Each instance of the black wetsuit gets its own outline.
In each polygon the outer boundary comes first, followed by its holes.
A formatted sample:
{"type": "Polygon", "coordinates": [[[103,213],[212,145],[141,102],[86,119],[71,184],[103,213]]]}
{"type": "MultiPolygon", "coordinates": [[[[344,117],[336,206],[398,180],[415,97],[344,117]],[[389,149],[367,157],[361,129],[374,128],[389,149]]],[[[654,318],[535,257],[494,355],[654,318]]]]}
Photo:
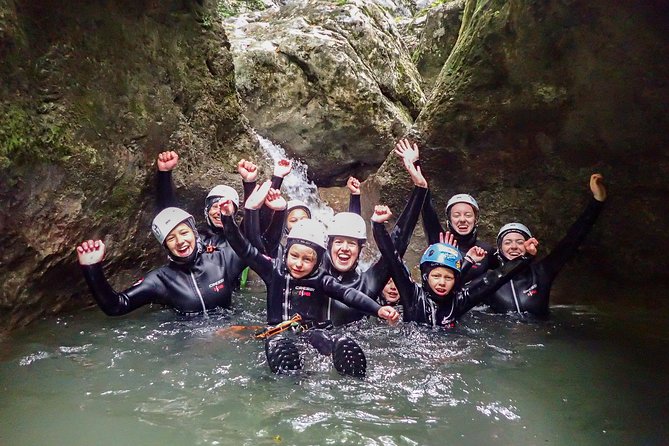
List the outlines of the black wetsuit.
{"type": "MultiPolygon", "coordinates": [[[[482,248],[487,251],[486,257],[480,262],[472,264],[468,272],[462,276],[463,284],[483,274],[488,270],[497,266],[497,261],[494,254],[495,249],[491,244],[478,240],[477,235],[477,230],[475,227],[468,235],[462,235],[453,230],[451,232],[457,242],[457,247],[464,259],[466,254],[472,247],[477,246],[482,248]]],[[[422,211],[422,217],[425,234],[429,245],[438,243],[440,233],[445,232],[439,221],[439,218],[432,202],[431,193],[428,192],[422,211]]]]}
{"type": "MultiPolygon", "coordinates": [[[[333,266],[329,248],[324,260],[324,269],[333,276],[343,285],[356,289],[373,298],[383,304],[379,297],[381,293],[391,276],[386,259],[382,256],[369,268],[362,273],[356,266],[347,272],[340,272],[333,266]]],[[[398,218],[390,236],[398,253],[402,257],[406,251],[426,196],[427,188],[415,186],[404,209],[398,218]]],[[[330,301],[329,316],[334,325],[340,325],[363,319],[364,314],[337,301],[330,301]]],[[[352,195],[351,199],[358,196],[352,195]]]]}
{"type": "MultiPolygon", "coordinates": [[[[547,318],[549,314],[549,296],[553,281],[566,263],[575,253],[589,232],[602,208],[604,203],[591,198],[583,213],[569,229],[566,235],[547,256],[538,261],[534,262],[511,281],[500,288],[487,299],[492,310],[498,312],[507,312],[512,311],[520,313],[526,312],[540,318],[547,318]]],[[[500,262],[509,262],[501,257],[500,262]]]]}
{"type": "MultiPolygon", "coordinates": [[[[327,295],[341,300],[348,305],[354,307],[367,314],[377,314],[380,307],[375,301],[359,291],[341,285],[335,279],[320,268],[316,268],[307,278],[295,279],[290,275],[285,265],[285,258],[271,258],[263,254],[242,236],[234,220],[229,216],[222,216],[226,238],[232,247],[238,254],[263,280],[267,288],[267,320],[269,324],[276,324],[289,319],[296,313],[301,315],[303,322],[327,322],[327,295]]],[[[247,218],[252,220],[246,224],[253,225],[252,219],[259,218],[258,211],[247,211],[247,218]]]]}
{"type": "Polygon", "coordinates": [[[531,259],[522,257],[495,270],[490,271],[471,282],[463,288],[459,288],[457,279],[453,290],[446,296],[440,297],[433,294],[429,286],[425,283],[421,286],[415,283],[404,266],[383,224],[373,222],[373,232],[375,240],[383,257],[388,261],[392,277],[400,295],[400,302],[403,307],[403,321],[408,322],[412,321],[433,326],[453,327],[456,320],[476,305],[482,303],[487,296],[524,268],[531,259]]]}
{"type": "Polygon", "coordinates": [[[215,250],[207,253],[202,244],[198,240],[200,252],[192,262],[183,265],[173,262],[153,270],[129,288],[121,292],[116,292],[108,282],[104,274],[102,262],[92,265],[81,265],[82,272],[91,291],[100,308],[108,315],[115,316],[126,314],[144,305],[155,303],[167,306],[182,314],[194,314],[217,308],[227,308],[231,306],[232,284],[241,272],[244,266],[237,256],[225,250],[215,250]]]}

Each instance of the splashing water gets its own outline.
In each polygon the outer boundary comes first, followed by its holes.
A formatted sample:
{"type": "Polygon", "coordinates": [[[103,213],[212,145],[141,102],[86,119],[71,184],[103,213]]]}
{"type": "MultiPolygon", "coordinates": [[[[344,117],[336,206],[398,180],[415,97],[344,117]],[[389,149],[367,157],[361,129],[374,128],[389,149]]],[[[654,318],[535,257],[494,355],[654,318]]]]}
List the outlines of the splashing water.
{"type": "MultiPolygon", "coordinates": [[[[309,207],[312,212],[312,218],[322,222],[326,225],[332,220],[334,213],[333,209],[323,202],[320,198],[317,187],[313,182],[308,179],[308,166],[299,160],[292,159],[292,170],[284,179],[282,186],[282,191],[288,199],[299,200],[303,202],[309,207]]],[[[256,133],[258,139],[261,146],[269,158],[274,162],[287,157],[285,149],[279,145],[256,133]]]]}

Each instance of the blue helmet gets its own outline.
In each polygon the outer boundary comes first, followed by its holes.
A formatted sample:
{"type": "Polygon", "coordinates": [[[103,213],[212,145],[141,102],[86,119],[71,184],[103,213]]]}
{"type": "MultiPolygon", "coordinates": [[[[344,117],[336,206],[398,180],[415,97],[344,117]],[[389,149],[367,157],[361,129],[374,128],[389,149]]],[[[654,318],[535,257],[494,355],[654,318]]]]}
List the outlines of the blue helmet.
{"type": "Polygon", "coordinates": [[[436,243],[429,246],[421,258],[420,263],[421,270],[430,267],[445,267],[455,271],[458,275],[461,272],[462,256],[458,249],[452,245],[445,243],[436,243]]]}

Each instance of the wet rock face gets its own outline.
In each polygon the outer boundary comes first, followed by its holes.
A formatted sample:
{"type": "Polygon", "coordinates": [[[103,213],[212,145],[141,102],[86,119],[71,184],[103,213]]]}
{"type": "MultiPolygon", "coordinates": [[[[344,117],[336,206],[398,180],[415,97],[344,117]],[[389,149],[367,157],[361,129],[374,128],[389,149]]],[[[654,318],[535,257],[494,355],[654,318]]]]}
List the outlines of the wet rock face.
{"type": "Polygon", "coordinates": [[[162,263],[165,258],[150,235],[149,223],[154,213],[154,159],[160,150],[178,150],[184,160],[174,176],[185,206],[199,218],[202,214],[201,203],[206,190],[221,180],[239,184],[233,165],[237,159],[254,153],[252,140],[244,126],[236,96],[232,61],[227,43],[210,6],[197,1],[149,2],[122,1],[94,3],[31,1],[0,2],[0,72],[3,80],[0,91],[0,246],[0,329],[20,326],[41,315],[89,303],[91,299],[78,268],[73,247],[85,239],[103,238],[108,246],[106,269],[119,289],[128,285],[137,272],[162,263]]]}
{"type": "MultiPolygon", "coordinates": [[[[666,5],[656,1],[634,6],[611,1],[467,1],[462,32],[414,129],[423,138],[423,169],[431,184],[440,210],[452,194],[465,191],[475,195],[482,207],[482,236],[492,241],[500,225],[509,221],[524,221],[543,242],[543,252],[547,253],[581,211],[589,196],[588,179],[591,172],[602,171],[609,186],[610,199],[595,228],[574,264],[589,276],[600,273],[629,282],[651,283],[668,278],[664,253],[669,247],[669,214],[663,211],[668,189],[665,177],[669,165],[666,132],[657,130],[668,128],[669,79],[667,34],[662,30],[669,17],[666,5]]],[[[405,177],[395,161],[389,158],[366,188],[370,195],[400,206],[405,177]]]]}
{"type": "Polygon", "coordinates": [[[331,1],[290,2],[281,8],[239,17],[225,24],[234,56],[237,88],[246,107],[245,113],[251,124],[263,135],[282,145],[292,155],[308,162],[311,176],[320,186],[341,183],[351,173],[364,177],[381,163],[397,138],[410,127],[425,101],[420,85],[419,78],[389,14],[374,2],[353,1],[340,5],[331,1]]]}
{"type": "MultiPolygon", "coordinates": [[[[418,36],[418,42],[413,53],[413,59],[421,76],[426,94],[431,90],[458,37],[465,4],[465,0],[456,0],[435,5],[422,10],[412,22],[417,23],[422,22],[420,34],[418,36]]],[[[410,28],[419,25],[409,25],[410,28]]]]}

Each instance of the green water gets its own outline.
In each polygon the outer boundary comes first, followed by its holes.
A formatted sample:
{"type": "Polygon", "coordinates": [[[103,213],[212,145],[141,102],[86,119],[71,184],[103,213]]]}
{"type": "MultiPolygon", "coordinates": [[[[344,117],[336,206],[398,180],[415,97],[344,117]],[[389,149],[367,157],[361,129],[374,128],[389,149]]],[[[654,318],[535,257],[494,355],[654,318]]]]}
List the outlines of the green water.
{"type": "Polygon", "coordinates": [[[591,307],[556,307],[551,322],[530,323],[475,311],[453,332],[448,333],[407,325],[392,327],[371,320],[346,329],[366,350],[370,370],[365,381],[337,375],[328,359],[308,349],[304,373],[297,376],[273,376],[265,364],[263,344],[244,334],[220,336],[216,331],[231,324],[262,324],[264,303],[260,288],[240,293],[234,313],[207,318],[180,319],[168,310],[143,311],[125,318],[108,318],[97,309],[36,323],[0,343],[0,445],[385,445],[669,445],[666,419],[669,414],[668,334],[665,315],[643,310],[624,318],[612,311],[591,307]]]}

